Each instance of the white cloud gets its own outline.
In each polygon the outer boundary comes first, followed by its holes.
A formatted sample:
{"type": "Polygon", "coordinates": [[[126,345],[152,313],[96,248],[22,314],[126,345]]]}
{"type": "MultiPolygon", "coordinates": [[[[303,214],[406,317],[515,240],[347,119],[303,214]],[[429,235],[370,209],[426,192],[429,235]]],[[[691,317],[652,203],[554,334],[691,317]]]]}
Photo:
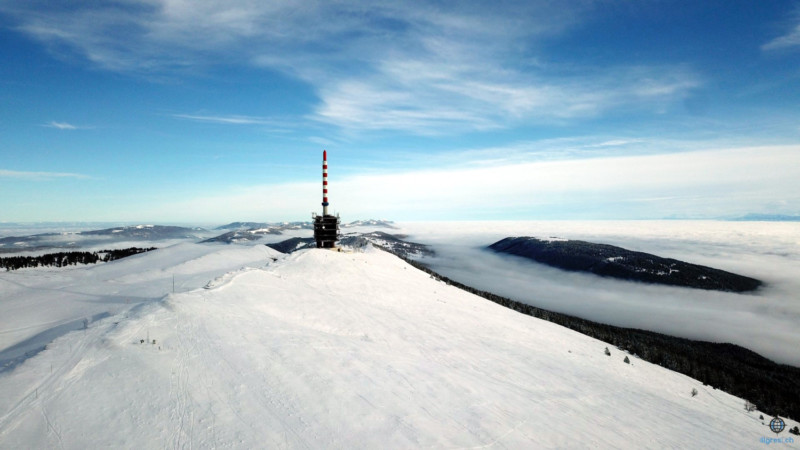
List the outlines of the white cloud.
{"type": "Polygon", "coordinates": [[[316,136],[311,136],[307,138],[309,142],[323,146],[331,146],[336,144],[337,143],[333,140],[327,138],[316,136]]]}
{"type": "Polygon", "coordinates": [[[393,209],[422,217],[426,214],[456,218],[460,214],[474,218],[477,211],[529,211],[570,208],[580,212],[582,208],[597,214],[596,207],[608,208],[608,214],[631,213],[652,217],[665,216],[672,213],[688,213],[723,214],[727,211],[746,211],[776,198],[785,198],[800,210],[800,156],[796,147],[788,148],[753,148],[625,157],[611,157],[577,160],[545,161],[493,167],[446,171],[438,170],[379,176],[354,177],[343,182],[338,189],[347,192],[340,201],[342,210],[363,209],[363,205],[380,208],[379,215],[390,216],[393,209]],[[658,197],[678,197],[680,201],[649,202],[646,206],[636,205],[643,200],[658,197]]]}
{"type": "MultiPolygon", "coordinates": [[[[691,70],[681,67],[583,67],[547,69],[534,51],[540,39],[564,33],[584,19],[592,4],[579,1],[566,5],[543,1],[519,1],[499,8],[477,1],[414,3],[410,4],[387,1],[295,2],[148,0],[140,3],[128,0],[100,3],[68,2],[56,8],[43,0],[25,2],[5,2],[4,9],[20,23],[20,29],[47,44],[58,55],[79,54],[104,69],[155,77],[222,64],[254,64],[282,71],[310,83],[321,100],[308,117],[351,130],[393,129],[423,134],[494,129],[532,121],[565,120],[596,115],[614,108],[631,108],[658,111],[680,99],[701,82],[691,70]]],[[[222,117],[219,123],[246,123],[247,117],[222,117]]]]}
{"type": "Polygon", "coordinates": [[[800,24],[797,24],[790,32],[782,36],[778,37],[763,45],[762,46],[762,50],[777,50],[791,48],[800,46],[800,24]]]}
{"type": "Polygon", "coordinates": [[[78,129],[78,127],[71,124],[64,122],[60,122],[52,121],[45,125],[44,126],[52,128],[56,128],[62,130],[74,130],[78,129]]]}
{"type": "Polygon", "coordinates": [[[16,171],[0,169],[0,178],[12,178],[28,180],[48,180],[60,178],[70,178],[86,179],[91,178],[86,175],[73,173],[53,172],[16,171]]]}
{"type": "MultiPolygon", "coordinates": [[[[616,218],[666,217],[673,214],[706,217],[742,214],[762,210],[764,205],[782,202],[787,212],[800,210],[800,146],[752,147],[650,155],[514,163],[491,167],[412,171],[337,178],[334,172],[330,178],[330,197],[333,208],[351,217],[387,217],[398,220],[471,219],[504,217],[531,218],[541,217],[616,218]]],[[[250,217],[267,214],[274,218],[303,218],[319,207],[320,187],[319,182],[309,182],[248,187],[197,198],[187,202],[171,202],[161,210],[146,214],[151,217],[182,218],[186,220],[214,220],[202,215],[211,210],[215,216],[250,217]]]]}
{"type": "Polygon", "coordinates": [[[613,139],[604,141],[593,144],[591,144],[585,146],[591,148],[593,147],[598,148],[619,147],[623,147],[635,144],[640,144],[645,141],[642,139],[613,139]]]}
{"type": "Polygon", "coordinates": [[[217,116],[182,114],[173,114],[173,117],[194,121],[233,125],[267,125],[274,126],[278,125],[283,126],[287,124],[277,120],[264,117],[248,116],[239,115],[217,116]]]}
{"type": "Polygon", "coordinates": [[[401,129],[420,133],[449,132],[462,129],[485,130],[505,127],[532,119],[543,121],[595,116],[610,109],[623,107],[640,109],[661,110],[665,105],[685,97],[690,90],[700,85],[700,79],[687,69],[678,67],[621,67],[606,69],[592,76],[580,75],[554,77],[510,71],[495,72],[485,66],[502,66],[503,61],[472,58],[461,56],[454,61],[440,60],[437,55],[428,59],[407,55],[393,55],[377,65],[374,73],[357,79],[347,78],[328,82],[320,89],[321,105],[317,108],[314,118],[347,128],[366,129],[401,129]]]}

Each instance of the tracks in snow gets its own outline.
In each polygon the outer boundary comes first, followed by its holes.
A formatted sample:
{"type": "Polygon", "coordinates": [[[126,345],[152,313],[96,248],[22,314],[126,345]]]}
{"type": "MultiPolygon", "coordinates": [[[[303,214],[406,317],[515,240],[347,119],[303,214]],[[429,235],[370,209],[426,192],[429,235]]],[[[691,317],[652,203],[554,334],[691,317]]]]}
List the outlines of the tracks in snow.
{"type": "Polygon", "coordinates": [[[63,441],[58,423],[53,420],[47,409],[47,404],[71,386],[78,378],[69,375],[80,364],[90,342],[96,340],[100,333],[104,332],[105,327],[98,326],[84,331],[87,335],[78,341],[78,345],[71,345],[65,357],[59,358],[64,353],[62,348],[61,354],[55,351],[45,352],[34,358],[37,371],[42,372],[49,371],[42,381],[34,386],[4,414],[0,418],[0,440],[18,426],[29,411],[39,408],[49,431],[54,435],[59,446],[63,448],[63,441]]]}

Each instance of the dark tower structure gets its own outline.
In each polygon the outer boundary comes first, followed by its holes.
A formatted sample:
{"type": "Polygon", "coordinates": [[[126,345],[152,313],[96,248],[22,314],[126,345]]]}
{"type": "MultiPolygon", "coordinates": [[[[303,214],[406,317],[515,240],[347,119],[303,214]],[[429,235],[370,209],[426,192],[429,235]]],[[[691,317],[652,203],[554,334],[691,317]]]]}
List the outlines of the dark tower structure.
{"type": "Polygon", "coordinates": [[[314,223],[314,236],[317,248],[335,248],[335,244],[338,240],[340,235],[339,227],[340,221],[338,214],[335,216],[328,214],[328,192],[327,169],[327,154],[325,150],[323,152],[323,211],[322,215],[312,214],[312,218],[314,223]]]}

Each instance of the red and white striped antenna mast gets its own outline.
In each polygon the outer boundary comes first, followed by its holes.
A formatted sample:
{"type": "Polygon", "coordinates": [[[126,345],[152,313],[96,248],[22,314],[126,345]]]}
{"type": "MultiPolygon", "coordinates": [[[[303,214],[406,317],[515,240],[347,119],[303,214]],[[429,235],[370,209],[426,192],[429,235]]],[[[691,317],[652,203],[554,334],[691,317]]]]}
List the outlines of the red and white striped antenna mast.
{"type": "Polygon", "coordinates": [[[327,163],[327,153],[325,149],[323,152],[323,167],[322,165],[323,173],[323,200],[322,204],[323,208],[323,216],[328,216],[328,207],[329,205],[328,198],[327,163]]]}

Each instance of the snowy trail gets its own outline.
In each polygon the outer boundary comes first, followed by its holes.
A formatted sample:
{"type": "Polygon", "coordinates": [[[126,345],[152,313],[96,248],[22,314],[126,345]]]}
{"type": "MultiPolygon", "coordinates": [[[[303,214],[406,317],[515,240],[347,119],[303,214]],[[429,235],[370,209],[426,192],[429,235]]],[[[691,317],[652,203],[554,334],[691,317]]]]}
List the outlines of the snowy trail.
{"type": "MultiPolygon", "coordinates": [[[[353,254],[310,249],[255,268],[233,270],[203,288],[171,295],[93,324],[88,330],[69,333],[11,372],[0,375],[0,448],[75,448],[98,447],[165,448],[611,448],[627,447],[688,448],[698,447],[751,448],[768,432],[753,413],[743,411],[743,400],[705,388],[699,382],[631,357],[632,364],[623,363],[624,353],[613,349],[610,357],[602,353],[607,344],[512,311],[449,286],[381,251],[353,254]],[[701,394],[691,397],[693,387],[701,394]]],[[[212,265],[214,256],[202,263],[212,265]]]]}

